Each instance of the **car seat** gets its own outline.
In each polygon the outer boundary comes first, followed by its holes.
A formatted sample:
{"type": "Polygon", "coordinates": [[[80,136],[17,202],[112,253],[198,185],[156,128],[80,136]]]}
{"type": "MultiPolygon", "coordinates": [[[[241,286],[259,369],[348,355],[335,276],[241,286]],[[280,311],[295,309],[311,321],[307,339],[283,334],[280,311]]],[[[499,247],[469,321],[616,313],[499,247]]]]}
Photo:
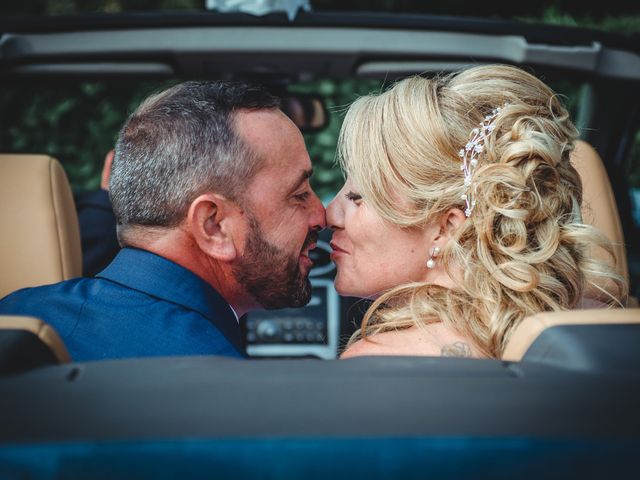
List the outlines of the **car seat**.
{"type": "MultiPolygon", "coordinates": [[[[572,156],[572,163],[580,175],[583,185],[582,215],[585,223],[595,226],[611,240],[613,247],[617,271],[628,284],[629,274],[624,236],[616,201],[605,167],[599,154],[591,145],[583,141],[578,141],[572,156]]],[[[594,255],[601,258],[608,258],[605,252],[593,251],[594,255]]],[[[630,306],[637,306],[637,302],[630,298],[630,306]]]]}
{"type": "Polygon", "coordinates": [[[0,154],[0,221],[2,226],[0,240],[0,264],[2,268],[0,279],[0,299],[11,292],[21,288],[53,283],[81,275],[82,263],[79,227],[72,193],[65,173],[58,160],[46,155],[0,154]]]}
{"type": "MultiPolygon", "coordinates": [[[[0,263],[2,270],[0,277],[0,298],[18,289],[57,282],[81,275],[82,263],[79,227],[72,193],[65,173],[58,161],[52,157],[44,155],[0,154],[0,220],[2,234],[0,238],[0,263]]],[[[53,328],[38,319],[30,317],[0,316],[0,374],[18,373],[36,367],[70,361],[70,357],[63,343],[53,328]]]]}
{"type": "Polygon", "coordinates": [[[594,226],[601,230],[612,241],[618,272],[628,283],[629,279],[629,270],[627,264],[627,256],[622,229],[615,196],[606,170],[598,152],[586,142],[578,141],[572,157],[573,165],[580,175],[582,182],[582,215],[584,222],[594,226]]]}
{"type": "Polygon", "coordinates": [[[19,373],[33,368],[70,362],[71,358],[61,339],[53,328],[37,318],[20,316],[4,316],[0,317],[0,374],[6,375],[19,373]]]}
{"type": "Polygon", "coordinates": [[[502,360],[543,363],[561,368],[592,372],[624,372],[636,374],[640,371],[640,351],[637,347],[640,341],[640,308],[614,308],[550,312],[544,312],[525,318],[519,326],[514,329],[502,356],[502,360]]]}

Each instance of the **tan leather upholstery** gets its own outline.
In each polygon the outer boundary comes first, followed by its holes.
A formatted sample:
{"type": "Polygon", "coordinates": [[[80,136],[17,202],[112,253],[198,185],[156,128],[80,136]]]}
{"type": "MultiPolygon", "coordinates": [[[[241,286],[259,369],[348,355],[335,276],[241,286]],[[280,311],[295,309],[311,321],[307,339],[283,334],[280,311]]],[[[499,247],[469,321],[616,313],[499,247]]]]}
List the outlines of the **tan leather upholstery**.
{"type": "Polygon", "coordinates": [[[54,329],[42,321],[34,317],[18,316],[0,316],[0,329],[15,330],[24,330],[34,333],[44,343],[55,356],[60,363],[67,363],[71,362],[71,358],[64,344],[54,329]]]}
{"type": "Polygon", "coordinates": [[[522,322],[513,332],[502,356],[502,360],[513,361],[520,361],[528,349],[543,330],[556,326],[565,325],[621,324],[640,323],[640,308],[628,308],[626,309],[601,309],[579,310],[556,312],[544,312],[525,318],[522,322]]]}
{"type": "MultiPolygon", "coordinates": [[[[621,222],[614,194],[606,171],[601,158],[591,145],[582,141],[578,141],[572,157],[572,163],[580,175],[583,185],[583,202],[582,207],[583,221],[598,228],[612,241],[614,248],[618,273],[628,282],[629,278],[626,250],[621,222]]],[[[595,252],[593,254],[606,258],[606,253],[595,252]]]]}
{"type": "Polygon", "coordinates": [[[2,273],[0,277],[0,298],[15,290],[25,287],[47,284],[82,275],[82,263],[79,226],[72,193],[65,173],[57,160],[45,155],[1,154],[0,159],[0,263],[2,273]]]}

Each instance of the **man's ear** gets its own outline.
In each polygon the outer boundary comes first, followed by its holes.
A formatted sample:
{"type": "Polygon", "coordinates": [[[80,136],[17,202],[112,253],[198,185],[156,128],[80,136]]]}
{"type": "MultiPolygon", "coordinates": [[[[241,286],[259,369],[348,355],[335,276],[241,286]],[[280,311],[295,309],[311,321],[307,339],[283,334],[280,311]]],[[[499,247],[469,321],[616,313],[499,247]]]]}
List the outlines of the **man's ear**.
{"type": "Polygon", "coordinates": [[[230,261],[236,258],[238,253],[234,239],[233,223],[238,214],[239,207],[232,201],[221,195],[213,193],[206,193],[198,197],[191,203],[187,216],[187,227],[191,235],[201,251],[213,258],[223,261],[230,261]]]}
{"type": "Polygon", "coordinates": [[[103,190],[109,190],[109,183],[111,172],[112,164],[115,153],[113,149],[106,154],[101,175],[101,181],[100,185],[103,190]]]}

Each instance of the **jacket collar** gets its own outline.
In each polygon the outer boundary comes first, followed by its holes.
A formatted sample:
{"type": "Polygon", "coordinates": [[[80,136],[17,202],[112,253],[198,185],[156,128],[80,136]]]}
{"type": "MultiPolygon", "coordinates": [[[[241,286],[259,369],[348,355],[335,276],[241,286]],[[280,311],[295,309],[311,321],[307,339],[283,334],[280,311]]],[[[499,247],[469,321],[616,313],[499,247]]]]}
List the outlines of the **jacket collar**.
{"type": "Polygon", "coordinates": [[[155,297],[187,308],[198,312],[207,318],[233,345],[241,353],[245,353],[239,322],[231,307],[217,291],[202,279],[187,269],[165,258],[147,251],[128,247],[120,250],[115,258],[102,272],[98,273],[96,277],[104,278],[155,297]]]}

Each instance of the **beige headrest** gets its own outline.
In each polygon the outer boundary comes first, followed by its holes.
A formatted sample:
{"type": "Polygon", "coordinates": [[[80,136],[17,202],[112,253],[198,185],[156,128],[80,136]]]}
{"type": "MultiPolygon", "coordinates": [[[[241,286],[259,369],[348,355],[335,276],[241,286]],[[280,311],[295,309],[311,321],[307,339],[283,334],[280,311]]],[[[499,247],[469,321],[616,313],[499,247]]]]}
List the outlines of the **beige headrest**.
{"type": "Polygon", "coordinates": [[[543,330],[556,326],[567,325],[625,324],[640,323],[640,309],[636,308],[596,309],[553,312],[544,312],[525,318],[512,334],[502,356],[502,360],[513,361],[520,361],[526,352],[543,330]]]}
{"type": "MultiPolygon", "coordinates": [[[[618,273],[628,282],[629,276],[623,231],[615,198],[606,170],[598,153],[586,142],[578,141],[572,156],[572,163],[580,175],[583,185],[583,199],[582,210],[584,222],[594,226],[604,233],[613,243],[614,251],[618,273]]],[[[604,258],[608,256],[604,253],[593,252],[596,255],[604,258]]]]}
{"type": "Polygon", "coordinates": [[[0,223],[2,234],[0,238],[0,263],[2,271],[0,278],[0,298],[15,290],[26,287],[52,283],[82,275],[82,262],[79,226],[72,193],[65,173],[57,159],[44,155],[2,154],[0,158],[0,223]]]}
{"type": "Polygon", "coordinates": [[[37,318],[22,316],[6,316],[2,315],[0,318],[0,329],[13,330],[23,330],[28,331],[36,335],[49,349],[55,356],[59,363],[67,363],[71,362],[71,358],[66,347],[55,330],[50,326],[37,318]]]}

